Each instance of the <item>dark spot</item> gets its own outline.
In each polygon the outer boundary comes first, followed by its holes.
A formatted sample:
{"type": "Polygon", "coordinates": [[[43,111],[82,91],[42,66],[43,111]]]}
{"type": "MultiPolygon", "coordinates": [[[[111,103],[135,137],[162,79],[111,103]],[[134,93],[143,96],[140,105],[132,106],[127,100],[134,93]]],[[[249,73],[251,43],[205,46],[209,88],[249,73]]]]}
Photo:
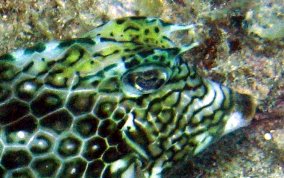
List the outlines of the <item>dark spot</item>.
{"type": "Polygon", "coordinates": [[[147,19],[147,17],[139,16],[133,16],[129,18],[132,20],[143,20],[147,19]]]}
{"type": "Polygon", "coordinates": [[[157,27],[154,28],[155,33],[159,33],[160,31],[161,30],[157,27]]]}
{"type": "Polygon", "coordinates": [[[115,39],[111,38],[109,38],[101,37],[100,40],[100,42],[117,42],[115,39]]]}
{"type": "Polygon", "coordinates": [[[25,55],[34,53],[35,52],[39,52],[37,53],[43,52],[46,48],[45,44],[43,43],[39,43],[34,46],[26,49],[25,49],[24,53],[25,55]]]}
{"type": "Polygon", "coordinates": [[[95,45],[95,41],[94,41],[90,38],[77,38],[79,39],[74,39],[66,40],[60,43],[58,46],[60,48],[68,47],[76,43],[81,44],[95,45]]]}
{"type": "Polygon", "coordinates": [[[117,66],[117,64],[113,64],[111,65],[110,65],[104,68],[103,70],[106,72],[110,70],[111,70],[117,66]]]}
{"type": "Polygon", "coordinates": [[[96,75],[97,77],[104,78],[104,70],[101,70],[97,72],[96,75]]]}
{"type": "Polygon", "coordinates": [[[31,61],[24,66],[22,71],[24,72],[28,72],[32,67],[34,65],[34,61],[31,61]]]}
{"type": "Polygon", "coordinates": [[[127,19],[118,19],[117,18],[116,23],[119,25],[123,24],[126,20],[127,19]]]}
{"type": "Polygon", "coordinates": [[[90,84],[95,88],[96,88],[100,82],[99,80],[95,80],[90,84]]]}
{"type": "Polygon", "coordinates": [[[165,27],[168,26],[172,25],[173,24],[160,20],[161,25],[165,27]]]}
{"type": "Polygon", "coordinates": [[[150,39],[149,41],[149,38],[145,39],[144,40],[145,43],[149,43],[150,39]]]}
{"type": "Polygon", "coordinates": [[[123,50],[125,51],[123,52],[129,53],[127,52],[133,51],[131,49],[127,48],[123,50]]]}
{"type": "Polygon", "coordinates": [[[136,35],[132,37],[130,41],[138,41],[140,37],[139,35],[136,35]]]}
{"type": "Polygon", "coordinates": [[[148,57],[148,56],[153,54],[155,52],[152,50],[144,50],[146,51],[139,52],[138,55],[142,57],[140,58],[144,58],[148,57]]]}
{"type": "Polygon", "coordinates": [[[10,54],[5,54],[1,56],[0,57],[0,61],[15,61],[15,58],[10,54]]]}
{"type": "Polygon", "coordinates": [[[147,35],[149,34],[150,30],[149,29],[145,29],[144,34],[147,35]]]}
{"type": "Polygon", "coordinates": [[[133,31],[139,31],[140,29],[136,27],[132,26],[127,26],[127,28],[125,28],[123,32],[126,32],[130,30],[133,31]]]}
{"type": "Polygon", "coordinates": [[[139,62],[136,58],[131,59],[128,63],[127,61],[125,64],[126,69],[127,68],[131,68],[136,66],[140,64],[140,60],[139,62]]]}

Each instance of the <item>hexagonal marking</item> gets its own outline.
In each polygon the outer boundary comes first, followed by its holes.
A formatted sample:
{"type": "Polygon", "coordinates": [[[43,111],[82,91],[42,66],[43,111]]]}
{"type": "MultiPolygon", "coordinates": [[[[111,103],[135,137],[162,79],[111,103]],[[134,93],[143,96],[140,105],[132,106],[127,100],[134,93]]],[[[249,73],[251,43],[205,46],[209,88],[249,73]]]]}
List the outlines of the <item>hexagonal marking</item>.
{"type": "Polygon", "coordinates": [[[83,156],[88,160],[93,160],[99,158],[103,153],[106,150],[107,146],[105,140],[103,138],[95,136],[96,137],[94,137],[87,141],[85,146],[83,156]]]}
{"type": "Polygon", "coordinates": [[[43,116],[46,114],[56,110],[57,109],[61,107],[62,107],[63,101],[60,97],[60,93],[56,93],[51,91],[43,91],[39,96],[32,101],[31,106],[32,112],[37,116],[43,116]]]}
{"type": "Polygon", "coordinates": [[[73,119],[73,118],[67,110],[63,109],[61,109],[45,117],[40,120],[40,124],[43,128],[44,127],[48,128],[59,134],[60,133],[66,130],[68,130],[71,126],[73,119]]]}
{"type": "Polygon", "coordinates": [[[59,141],[59,142],[57,150],[59,154],[60,155],[64,157],[68,157],[77,155],[79,153],[82,143],[82,141],[78,138],[73,135],[68,135],[59,141]]]}
{"type": "Polygon", "coordinates": [[[15,88],[17,96],[21,99],[29,101],[30,100],[33,98],[40,87],[41,85],[42,87],[42,83],[40,82],[36,79],[25,79],[17,84],[15,88]]]}
{"type": "Polygon", "coordinates": [[[41,177],[55,177],[57,173],[58,169],[60,165],[60,161],[58,159],[51,155],[48,156],[39,158],[35,158],[32,163],[31,165],[33,170],[41,177]]]}
{"type": "Polygon", "coordinates": [[[67,108],[75,115],[81,115],[79,114],[89,113],[91,110],[94,104],[95,100],[94,95],[96,94],[92,93],[85,93],[79,92],[81,93],[78,93],[71,95],[69,99],[67,104],[67,108]]]}
{"type": "Polygon", "coordinates": [[[94,112],[98,118],[103,119],[105,119],[111,116],[111,115],[115,109],[117,105],[118,104],[112,101],[99,101],[96,105],[96,107],[94,111],[94,112]]]}
{"type": "Polygon", "coordinates": [[[60,172],[59,177],[70,178],[77,178],[82,177],[87,166],[87,162],[81,158],[74,158],[64,163],[63,168],[60,169],[62,170],[61,173],[60,172]]]}
{"type": "Polygon", "coordinates": [[[40,133],[36,133],[38,134],[34,136],[32,140],[29,144],[29,148],[32,153],[35,154],[42,154],[50,152],[53,146],[53,140],[55,140],[55,138],[53,138],[49,135],[45,133],[41,132],[40,133]]]}
{"type": "Polygon", "coordinates": [[[38,121],[32,116],[27,116],[22,119],[18,121],[12,123],[8,125],[4,128],[4,133],[6,137],[6,142],[10,144],[15,143],[26,144],[34,133],[37,128],[38,124],[38,121]]]}
{"type": "Polygon", "coordinates": [[[73,126],[75,131],[81,136],[85,138],[95,135],[95,133],[96,133],[99,121],[99,119],[94,116],[90,115],[87,115],[77,119],[74,124],[73,126]]]}
{"type": "Polygon", "coordinates": [[[105,166],[102,160],[94,160],[93,162],[89,163],[88,167],[86,171],[86,177],[91,177],[89,178],[93,177],[95,178],[96,177],[100,177],[103,170],[105,166]]]}
{"type": "Polygon", "coordinates": [[[26,150],[22,149],[15,148],[15,149],[10,148],[6,150],[5,149],[1,160],[1,164],[7,169],[13,169],[27,166],[31,160],[32,158],[31,156],[26,150]]]}

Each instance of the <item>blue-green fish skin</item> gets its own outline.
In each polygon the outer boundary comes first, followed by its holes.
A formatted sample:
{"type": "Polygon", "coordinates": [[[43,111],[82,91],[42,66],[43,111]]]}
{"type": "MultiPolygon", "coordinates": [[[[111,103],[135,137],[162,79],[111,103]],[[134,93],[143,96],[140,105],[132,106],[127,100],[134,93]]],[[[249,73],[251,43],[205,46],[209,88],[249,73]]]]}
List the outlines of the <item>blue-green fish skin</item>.
{"type": "Polygon", "coordinates": [[[53,41],[45,43],[40,43],[30,48],[22,49],[0,56],[0,177],[77,177],[95,178],[104,177],[108,178],[115,177],[128,178],[132,177],[161,178],[165,172],[177,163],[201,152],[212,143],[226,134],[244,126],[248,125],[254,114],[256,105],[252,96],[245,94],[238,93],[227,87],[202,77],[197,73],[195,68],[182,59],[181,54],[186,51],[198,46],[198,42],[178,47],[170,38],[170,34],[175,31],[194,28],[194,25],[178,25],[165,22],[157,18],[137,17],[127,17],[110,21],[94,29],[80,38],[61,41],[53,41]]]}

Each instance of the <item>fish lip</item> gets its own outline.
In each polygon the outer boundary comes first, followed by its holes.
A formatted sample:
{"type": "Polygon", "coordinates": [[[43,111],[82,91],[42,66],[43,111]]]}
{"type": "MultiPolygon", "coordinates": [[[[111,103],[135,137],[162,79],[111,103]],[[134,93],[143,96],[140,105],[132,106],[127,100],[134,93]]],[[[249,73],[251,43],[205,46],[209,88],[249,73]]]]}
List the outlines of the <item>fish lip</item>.
{"type": "Polygon", "coordinates": [[[251,119],[245,118],[245,117],[241,112],[237,111],[233,112],[229,115],[229,118],[226,123],[224,127],[224,129],[222,135],[223,136],[236,130],[240,128],[245,127],[249,125],[251,121],[251,119]]]}
{"type": "Polygon", "coordinates": [[[255,98],[252,95],[240,93],[235,93],[234,99],[235,101],[235,106],[232,112],[229,114],[228,119],[225,124],[223,131],[222,136],[234,131],[240,128],[248,126],[251,122],[255,114],[256,106],[257,106],[257,102],[255,98]]]}

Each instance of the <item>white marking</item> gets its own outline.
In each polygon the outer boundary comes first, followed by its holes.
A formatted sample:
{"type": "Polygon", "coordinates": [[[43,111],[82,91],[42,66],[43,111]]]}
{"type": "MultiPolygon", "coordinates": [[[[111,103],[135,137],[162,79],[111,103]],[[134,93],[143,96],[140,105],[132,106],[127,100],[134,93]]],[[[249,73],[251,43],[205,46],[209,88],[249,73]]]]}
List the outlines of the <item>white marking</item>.
{"type": "Polygon", "coordinates": [[[132,131],[135,129],[134,122],[134,118],[132,114],[128,114],[128,118],[122,129],[123,138],[124,138],[128,145],[129,145],[143,157],[146,159],[150,159],[149,158],[147,154],[144,149],[141,148],[140,145],[139,145],[135,142],[134,141],[134,140],[129,139],[129,137],[124,133],[127,131],[131,132],[132,131]]]}
{"type": "Polygon", "coordinates": [[[215,100],[213,104],[213,108],[215,109],[219,108],[222,103],[222,102],[224,99],[224,97],[221,90],[220,85],[214,82],[211,82],[212,85],[216,93],[216,97],[215,100]]]}
{"type": "Polygon", "coordinates": [[[131,167],[130,165],[126,171],[125,170],[121,177],[122,178],[136,178],[135,169],[134,164],[131,164],[131,167]]]}
{"type": "Polygon", "coordinates": [[[212,136],[208,135],[208,133],[203,133],[205,134],[202,134],[196,137],[200,137],[196,139],[199,141],[201,141],[194,151],[194,155],[198,154],[199,153],[209,146],[211,144],[212,140],[212,136]]]}
{"type": "Polygon", "coordinates": [[[161,160],[157,161],[156,162],[150,173],[149,172],[145,172],[144,175],[145,178],[161,178],[162,176],[161,171],[162,173],[163,167],[162,169],[163,161],[161,160]]]}
{"type": "Polygon", "coordinates": [[[27,134],[23,131],[18,131],[17,133],[17,137],[21,139],[24,139],[25,138],[27,134]]]}
{"type": "Polygon", "coordinates": [[[203,84],[207,85],[208,90],[203,99],[202,100],[200,99],[195,99],[193,103],[190,106],[186,112],[190,114],[204,106],[207,105],[212,102],[213,98],[214,100],[215,91],[216,90],[212,89],[212,86],[210,82],[205,81],[205,83],[203,84]]]}
{"type": "Polygon", "coordinates": [[[71,174],[75,174],[76,173],[76,169],[74,167],[71,171],[71,174]]]}
{"type": "Polygon", "coordinates": [[[38,142],[39,147],[40,146],[43,147],[47,146],[46,145],[45,141],[41,140],[38,142]]]}
{"type": "Polygon", "coordinates": [[[229,119],[228,119],[224,128],[224,130],[222,135],[225,135],[242,127],[244,127],[248,125],[249,125],[249,121],[244,118],[242,114],[243,113],[237,112],[233,112],[229,117],[229,119]]]}
{"type": "Polygon", "coordinates": [[[24,85],[24,89],[25,91],[29,91],[34,89],[34,85],[31,83],[25,83],[24,85]]]}

